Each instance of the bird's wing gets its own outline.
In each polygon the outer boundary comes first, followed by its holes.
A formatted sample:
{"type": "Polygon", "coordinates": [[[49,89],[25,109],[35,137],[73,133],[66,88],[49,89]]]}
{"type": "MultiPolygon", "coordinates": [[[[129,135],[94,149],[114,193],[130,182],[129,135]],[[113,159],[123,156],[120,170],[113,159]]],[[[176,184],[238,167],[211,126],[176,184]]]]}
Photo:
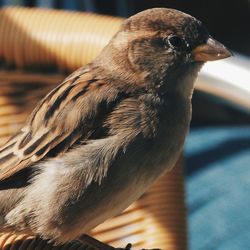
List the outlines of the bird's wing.
{"type": "Polygon", "coordinates": [[[38,105],[34,110],[24,127],[4,145],[0,149],[0,183],[23,170],[28,168],[45,157],[51,157],[67,151],[74,144],[78,141],[90,138],[100,126],[107,113],[109,108],[114,105],[118,98],[118,93],[102,80],[94,78],[89,70],[81,70],[70,76],[61,84],[49,93],[38,105]]]}

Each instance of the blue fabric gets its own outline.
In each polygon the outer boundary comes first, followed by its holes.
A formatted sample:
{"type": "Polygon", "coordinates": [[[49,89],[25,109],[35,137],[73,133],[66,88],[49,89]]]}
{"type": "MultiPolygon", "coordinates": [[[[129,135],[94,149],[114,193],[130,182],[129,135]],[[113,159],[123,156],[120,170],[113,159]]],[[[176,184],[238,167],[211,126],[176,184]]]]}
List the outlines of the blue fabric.
{"type": "Polygon", "coordinates": [[[190,250],[246,250],[250,249],[250,127],[204,127],[202,128],[192,128],[186,142],[185,151],[187,162],[186,175],[187,201],[189,230],[190,250]]]}
{"type": "Polygon", "coordinates": [[[24,5],[24,1],[22,0],[1,0],[0,3],[0,5],[4,6],[11,5],[24,5]]]}
{"type": "Polygon", "coordinates": [[[36,5],[37,7],[52,8],[54,7],[54,1],[48,0],[36,0],[36,5]]]}

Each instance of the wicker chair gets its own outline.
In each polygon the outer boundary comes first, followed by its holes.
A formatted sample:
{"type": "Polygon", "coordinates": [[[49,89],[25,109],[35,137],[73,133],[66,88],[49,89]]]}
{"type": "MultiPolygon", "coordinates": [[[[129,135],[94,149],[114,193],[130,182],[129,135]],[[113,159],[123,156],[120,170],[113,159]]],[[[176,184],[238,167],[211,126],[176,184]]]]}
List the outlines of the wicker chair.
{"type": "MultiPolygon", "coordinates": [[[[118,18],[84,13],[40,9],[16,8],[15,7],[0,9],[0,144],[4,143],[10,135],[16,132],[23,124],[27,116],[38,102],[48,91],[54,87],[69,73],[93,59],[101,50],[120,26],[122,19],[118,18]]],[[[120,215],[107,221],[93,230],[90,234],[99,240],[115,247],[125,246],[128,242],[133,244],[134,249],[149,248],[158,248],[172,250],[186,250],[186,229],[183,176],[182,169],[182,161],[180,160],[176,167],[151,187],[143,196],[120,215]]],[[[37,238],[26,235],[13,234],[0,234],[0,249],[59,249],[37,238]]],[[[69,243],[60,249],[86,249],[86,245],[78,241],[69,243]]]]}

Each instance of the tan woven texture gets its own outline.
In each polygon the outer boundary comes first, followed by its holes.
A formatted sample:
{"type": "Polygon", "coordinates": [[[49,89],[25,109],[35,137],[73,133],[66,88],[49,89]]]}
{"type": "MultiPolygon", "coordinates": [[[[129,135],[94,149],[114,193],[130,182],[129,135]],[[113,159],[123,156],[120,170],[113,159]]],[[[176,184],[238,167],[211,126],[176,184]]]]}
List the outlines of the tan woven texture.
{"type": "Polygon", "coordinates": [[[34,8],[30,9],[18,8],[7,8],[0,11],[0,58],[3,58],[7,64],[16,65],[20,68],[37,65],[55,66],[62,70],[72,71],[93,59],[107,43],[120,26],[122,19],[120,18],[110,17],[84,13],[39,9],[34,8]]]}
{"type": "Polygon", "coordinates": [[[83,242],[77,241],[73,241],[66,244],[62,246],[53,246],[53,244],[52,243],[48,243],[38,238],[35,238],[27,235],[7,234],[2,234],[4,235],[0,235],[0,249],[5,250],[92,250],[95,248],[92,248],[86,244],[81,243],[83,242]]]}
{"type": "MultiPolygon", "coordinates": [[[[102,49],[119,27],[122,19],[91,14],[41,9],[7,8],[0,10],[0,58],[3,62],[0,72],[0,144],[4,143],[7,138],[21,127],[28,115],[40,99],[51,89],[59,83],[65,76],[64,72],[70,72],[92,60],[102,49]],[[57,73],[45,73],[44,68],[57,69],[57,73]]],[[[116,247],[125,247],[127,243],[133,243],[134,249],[149,248],[158,248],[170,250],[186,250],[186,227],[182,165],[181,159],[176,167],[151,187],[149,191],[120,215],[100,225],[90,233],[98,239],[116,247]]],[[[62,248],[54,248],[38,239],[32,240],[28,236],[12,234],[12,235],[0,235],[0,249],[86,249],[86,245],[82,245],[78,242],[73,242],[62,248]],[[20,248],[21,244],[32,244],[27,247],[20,248]]]]}

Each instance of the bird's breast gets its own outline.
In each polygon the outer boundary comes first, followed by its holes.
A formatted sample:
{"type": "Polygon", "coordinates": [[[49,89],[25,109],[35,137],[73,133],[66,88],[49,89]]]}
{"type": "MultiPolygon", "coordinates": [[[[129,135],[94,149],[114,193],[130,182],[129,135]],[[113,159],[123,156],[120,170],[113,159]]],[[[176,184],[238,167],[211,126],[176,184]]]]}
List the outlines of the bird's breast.
{"type": "Polygon", "coordinates": [[[177,160],[179,155],[182,150],[186,134],[187,134],[189,127],[191,111],[191,105],[190,100],[187,100],[181,97],[172,95],[172,96],[168,98],[162,107],[155,112],[158,116],[153,117],[149,115],[148,120],[151,121],[148,127],[152,126],[153,121],[157,120],[154,125],[153,129],[150,129],[156,133],[150,138],[143,138],[146,140],[142,140],[141,145],[136,145],[141,148],[141,151],[137,157],[141,159],[142,172],[142,176],[145,175],[151,180],[158,177],[166,171],[172,168],[177,160]]]}

